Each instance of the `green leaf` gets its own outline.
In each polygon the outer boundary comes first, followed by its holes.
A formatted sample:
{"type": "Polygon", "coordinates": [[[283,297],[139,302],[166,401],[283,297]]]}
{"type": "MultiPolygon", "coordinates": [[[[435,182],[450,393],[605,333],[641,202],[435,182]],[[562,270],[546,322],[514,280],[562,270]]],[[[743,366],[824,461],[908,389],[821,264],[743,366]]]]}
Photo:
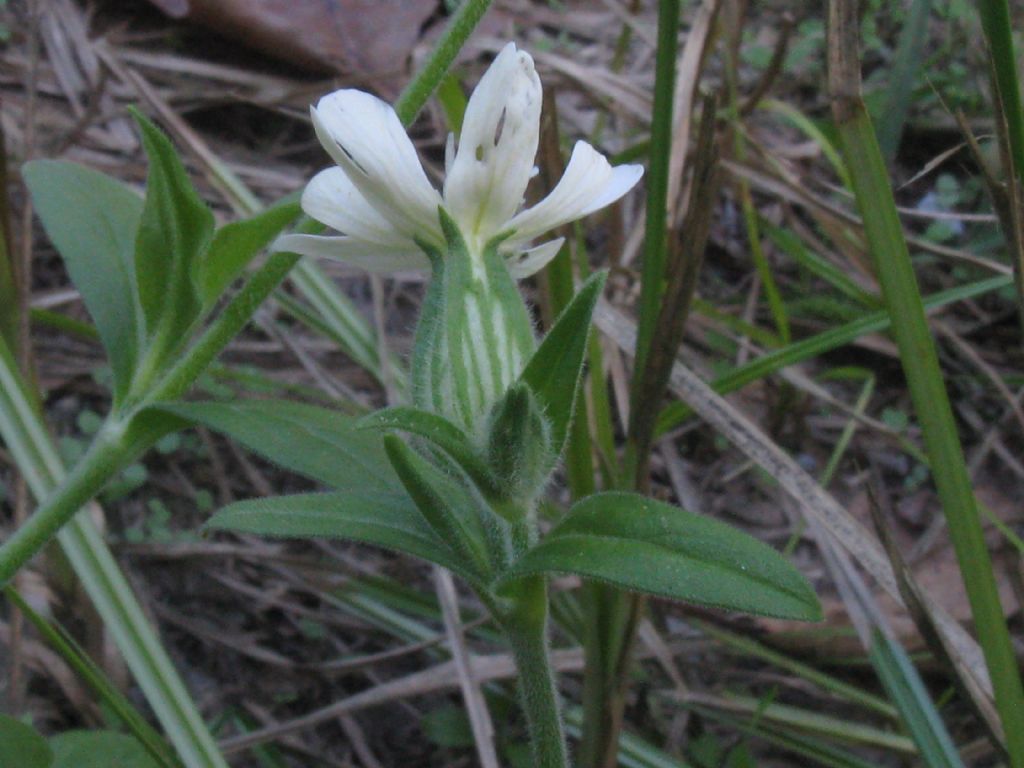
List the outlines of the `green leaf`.
{"type": "Polygon", "coordinates": [[[465,708],[448,704],[437,708],[424,714],[421,719],[420,726],[423,733],[430,741],[439,746],[450,748],[464,748],[474,746],[475,741],[471,726],[465,708]]]}
{"type": "Polygon", "coordinates": [[[485,534],[479,512],[484,510],[483,502],[477,502],[465,488],[420,456],[395,435],[389,435],[384,438],[384,445],[388,458],[409,495],[431,528],[455,551],[465,558],[477,573],[490,575],[491,569],[485,546],[485,534]]]}
{"type": "Polygon", "coordinates": [[[227,435],[276,464],[339,490],[394,491],[402,488],[384,453],[379,435],[355,429],[351,418],[330,409],[280,400],[253,400],[230,402],[197,402],[162,404],[159,408],[227,435]]]}
{"type": "Polygon", "coordinates": [[[36,160],[22,166],[22,176],[31,194],[34,207],[51,241],[58,251],[95,324],[113,369],[115,397],[123,396],[127,390],[138,354],[138,314],[135,288],[134,245],[144,202],[135,192],[106,175],[71,162],[50,160],[36,160]]]}
{"type": "Polygon", "coordinates": [[[130,736],[110,731],[69,731],[52,738],[49,742],[53,752],[53,761],[50,768],[159,768],[158,764],[154,761],[138,741],[130,736]]]}
{"type": "Polygon", "coordinates": [[[162,438],[191,426],[191,422],[187,419],[161,408],[144,408],[135,414],[124,433],[122,440],[131,447],[127,450],[131,456],[138,456],[148,450],[162,438]]]}
{"type": "Polygon", "coordinates": [[[29,620],[44,641],[62,656],[79,678],[95,692],[108,713],[121,720],[125,726],[146,749],[151,754],[158,757],[161,765],[167,768],[178,768],[181,764],[168,744],[124,694],[108,679],[103,671],[78,645],[72,636],[60,625],[49,621],[38,613],[13,589],[5,590],[6,596],[29,620]]]}
{"type": "Polygon", "coordinates": [[[456,555],[449,546],[436,535],[407,495],[401,492],[385,492],[352,490],[338,493],[304,494],[242,501],[230,505],[217,513],[207,523],[205,527],[279,537],[316,538],[337,538],[362,542],[406,553],[443,566],[473,583],[479,583],[479,578],[468,568],[465,559],[456,555]]]}
{"type": "Polygon", "coordinates": [[[552,449],[556,458],[561,454],[573,412],[584,360],[593,311],[604,285],[607,272],[597,272],[589,278],[559,316],[524,370],[520,380],[529,386],[550,422],[552,449]]]}
{"type": "Polygon", "coordinates": [[[685,511],[677,507],[631,493],[600,493],[578,502],[547,536],[500,577],[505,584],[524,576],[547,573],[572,573],[632,590],[672,599],[757,614],[804,620],[820,620],[822,611],[814,592],[802,575],[776,551],[744,533],[721,522],[685,511]]]}
{"type": "Polygon", "coordinates": [[[45,739],[30,726],[9,716],[0,714],[0,766],[15,768],[47,768],[51,765],[53,758],[51,750],[45,739]]]}
{"type": "Polygon", "coordinates": [[[214,228],[214,216],[196,193],[178,156],[168,138],[151,122],[140,113],[132,110],[141,133],[143,145],[149,160],[145,203],[136,240],[135,267],[139,296],[147,334],[157,360],[161,361],[166,353],[180,343],[202,309],[199,285],[199,260],[206,249],[214,228]]]}
{"type": "Polygon", "coordinates": [[[256,254],[266,246],[302,212],[296,200],[287,200],[247,219],[230,223],[217,230],[201,263],[199,280],[203,306],[208,309],[216,302],[227,288],[240,274],[256,254]]]}
{"type": "Polygon", "coordinates": [[[876,628],[872,633],[871,660],[887,693],[900,712],[901,716],[920,752],[922,762],[929,768],[965,768],[961,758],[929,694],[915,668],[903,648],[876,628]]]}
{"type": "Polygon", "coordinates": [[[362,418],[355,425],[359,429],[401,430],[423,438],[444,452],[462,468],[485,494],[489,495],[498,492],[497,481],[462,429],[440,415],[413,407],[397,406],[381,409],[362,418]]]}

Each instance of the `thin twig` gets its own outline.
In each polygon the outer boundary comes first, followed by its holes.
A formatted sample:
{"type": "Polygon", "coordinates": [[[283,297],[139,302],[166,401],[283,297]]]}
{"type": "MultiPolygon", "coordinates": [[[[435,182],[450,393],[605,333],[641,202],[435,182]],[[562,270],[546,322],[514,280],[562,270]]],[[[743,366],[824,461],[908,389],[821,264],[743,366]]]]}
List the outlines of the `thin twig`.
{"type": "Polygon", "coordinates": [[[473,667],[473,659],[468,650],[459,613],[456,593],[452,574],[439,566],[434,567],[435,587],[441,609],[450,648],[470,723],[477,752],[482,768],[498,768],[499,764],[494,743],[494,726],[476,674],[473,667]]]}

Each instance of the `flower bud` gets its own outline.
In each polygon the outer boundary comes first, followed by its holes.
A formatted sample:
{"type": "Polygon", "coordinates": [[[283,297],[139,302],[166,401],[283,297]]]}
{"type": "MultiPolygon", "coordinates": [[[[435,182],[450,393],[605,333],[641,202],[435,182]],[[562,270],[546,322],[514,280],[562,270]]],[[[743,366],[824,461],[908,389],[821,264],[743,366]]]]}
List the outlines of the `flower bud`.
{"type": "Polygon", "coordinates": [[[525,384],[517,383],[510,388],[502,400],[495,404],[492,410],[487,438],[487,460],[505,495],[511,498],[532,499],[541,491],[551,467],[551,449],[550,426],[537,404],[531,391],[525,384]]]}

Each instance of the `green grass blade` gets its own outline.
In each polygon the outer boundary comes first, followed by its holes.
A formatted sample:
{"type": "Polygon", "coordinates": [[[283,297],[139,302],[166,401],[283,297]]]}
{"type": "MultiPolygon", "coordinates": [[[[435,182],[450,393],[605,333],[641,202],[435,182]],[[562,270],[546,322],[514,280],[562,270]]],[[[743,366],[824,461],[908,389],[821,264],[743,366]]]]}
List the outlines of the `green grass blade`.
{"type": "Polygon", "coordinates": [[[693,701],[685,700],[684,705],[706,713],[723,711],[734,716],[739,715],[752,718],[752,723],[762,724],[766,726],[793,729],[803,733],[857,745],[888,750],[901,755],[916,755],[916,746],[912,740],[904,735],[869,724],[792,705],[766,701],[752,696],[731,695],[720,698],[691,693],[693,701]]]}
{"type": "Polygon", "coordinates": [[[928,768],[964,768],[959,755],[936,709],[915,668],[901,646],[876,628],[870,652],[871,660],[890,698],[896,705],[921,754],[922,760],[928,768]]]}
{"type": "Polygon", "coordinates": [[[162,737],[146,720],[125,695],[121,693],[64,628],[58,624],[52,623],[38,613],[13,588],[9,587],[4,590],[7,597],[29,620],[43,639],[61,655],[75,671],[122,722],[158,763],[166,768],[178,768],[181,764],[162,737]]]}
{"type": "Polygon", "coordinates": [[[966,588],[980,642],[988,667],[1012,767],[1024,768],[1024,689],[1022,685],[975,499],[948,396],[884,162],[870,118],[859,95],[860,67],[857,50],[858,16],[853,3],[834,0],[830,5],[829,33],[830,41],[829,81],[835,119],[876,270],[893,323],[892,328],[933,471],[933,475],[966,588]]]}
{"type": "MultiPolygon", "coordinates": [[[[632,734],[623,732],[619,741],[618,758],[617,764],[623,768],[690,768],[690,764],[670,755],[632,734]]],[[[572,738],[579,739],[581,735],[581,730],[584,714],[582,709],[574,707],[568,707],[564,713],[567,734],[572,738]]]]}
{"type": "Polygon", "coordinates": [[[1006,121],[1010,146],[1013,176],[1019,180],[1024,172],[1024,121],[1017,70],[1017,59],[1013,39],[1013,25],[1008,0],[980,0],[977,5],[983,29],[988,45],[998,98],[1002,106],[1002,117],[1006,121]]]}
{"type": "MultiPolygon", "coordinates": [[[[227,768],[225,763],[194,704],[124,576],[101,535],[86,514],[80,513],[58,533],[58,541],[122,654],[171,742],[188,768],[227,768]]],[[[0,434],[36,500],[43,499],[61,483],[65,473],[53,442],[35,411],[28,390],[5,344],[0,339],[0,434]]]]}
{"type": "MultiPolygon", "coordinates": [[[[641,289],[631,399],[637,399],[636,386],[643,380],[655,333],[666,281],[665,266],[667,260],[669,169],[672,142],[674,89],[680,10],[680,0],[659,0],[654,95],[646,186],[647,196],[641,289]]],[[[587,587],[587,625],[585,652],[587,673],[584,682],[584,713],[578,763],[585,768],[596,768],[607,763],[616,750],[623,699],[622,693],[628,673],[632,610],[637,606],[636,598],[604,585],[595,584],[587,587]]]]}
{"type": "Polygon", "coordinates": [[[737,652],[756,657],[794,674],[836,695],[888,718],[897,717],[897,710],[882,698],[862,690],[819,670],[812,666],[791,658],[752,639],[703,621],[692,622],[703,632],[737,652]]]}
{"type": "Polygon", "coordinates": [[[672,140],[673,104],[680,0],[659,0],[658,39],[655,69],[655,83],[648,170],[646,181],[647,200],[640,304],[638,308],[638,328],[635,370],[642,371],[645,366],[660,309],[665,277],[668,217],[667,212],[669,162],[672,140]]]}
{"type": "Polygon", "coordinates": [[[932,4],[931,0],[913,0],[900,36],[890,75],[884,107],[878,117],[878,137],[881,150],[887,162],[891,162],[896,154],[912,101],[911,96],[919,70],[926,57],[925,47],[928,42],[928,23],[932,4]]]}
{"type": "MultiPolygon", "coordinates": [[[[997,133],[1007,147],[1005,176],[1011,180],[1012,188],[1007,196],[1010,203],[1017,201],[1024,183],[1024,121],[1018,76],[1018,62],[1014,44],[1010,10],[1008,0],[981,0],[977,6],[987,44],[995,93],[994,104],[997,133]]],[[[1009,211],[1009,216],[1004,216],[1004,226],[1010,229],[1004,234],[1016,247],[1012,249],[1019,310],[1024,323],[1024,256],[1021,251],[1019,227],[1019,211],[1009,211]]]]}
{"type": "Polygon", "coordinates": [[[703,716],[728,727],[732,730],[762,740],[812,761],[816,764],[833,768],[875,768],[878,763],[865,760],[850,752],[834,746],[821,739],[784,728],[780,728],[774,724],[763,726],[758,723],[759,718],[755,718],[749,722],[708,708],[699,707],[695,709],[703,716]]]}
{"type": "Polygon", "coordinates": [[[809,249],[795,233],[790,230],[775,226],[761,219],[762,229],[775,246],[792,258],[809,272],[826,281],[841,294],[867,307],[874,309],[882,305],[880,298],[861,287],[842,270],[809,249]]]}
{"type": "MultiPolygon", "coordinates": [[[[711,385],[718,394],[730,393],[781,369],[843,346],[864,335],[885,330],[891,326],[891,317],[887,310],[869,313],[862,318],[834,328],[766,354],[717,378],[711,385]]],[[[1012,278],[1008,276],[996,276],[933,294],[922,301],[926,310],[936,309],[960,301],[989,293],[1012,285],[1012,278]]],[[[686,403],[676,402],[666,406],[659,418],[656,432],[659,436],[680,425],[694,413],[686,403]]]]}
{"type": "MultiPolygon", "coordinates": [[[[384,373],[378,350],[376,334],[359,311],[315,263],[305,258],[292,270],[290,278],[314,311],[313,315],[327,336],[333,340],[356,362],[363,367],[379,381],[384,382],[384,373]]],[[[390,362],[393,385],[401,392],[405,391],[407,383],[403,374],[404,364],[395,356],[390,362]]]]}

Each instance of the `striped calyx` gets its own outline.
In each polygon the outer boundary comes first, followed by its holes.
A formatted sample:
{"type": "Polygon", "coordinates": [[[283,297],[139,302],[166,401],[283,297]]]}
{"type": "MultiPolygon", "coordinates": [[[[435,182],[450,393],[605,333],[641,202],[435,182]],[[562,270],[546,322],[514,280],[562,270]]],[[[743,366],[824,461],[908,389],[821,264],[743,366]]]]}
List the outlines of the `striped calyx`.
{"type": "Polygon", "coordinates": [[[464,428],[469,434],[482,441],[490,409],[518,378],[536,346],[528,311],[499,249],[504,237],[496,237],[477,250],[470,249],[454,220],[442,207],[439,216],[446,243],[445,252],[426,243],[420,243],[431,260],[432,274],[417,331],[412,366],[414,397],[417,406],[443,416],[464,428]]]}

